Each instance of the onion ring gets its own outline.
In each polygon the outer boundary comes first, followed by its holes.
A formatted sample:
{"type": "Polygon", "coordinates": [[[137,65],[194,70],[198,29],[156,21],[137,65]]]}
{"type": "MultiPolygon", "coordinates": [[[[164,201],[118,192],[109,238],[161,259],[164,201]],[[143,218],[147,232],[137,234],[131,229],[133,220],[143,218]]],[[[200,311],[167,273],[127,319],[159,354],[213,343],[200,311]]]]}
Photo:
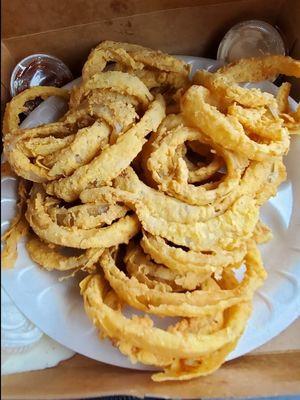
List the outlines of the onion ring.
{"type": "Polygon", "coordinates": [[[224,249],[230,248],[239,247],[241,241],[250,238],[258,219],[258,209],[254,200],[247,196],[242,196],[237,200],[221,215],[204,222],[195,222],[188,225],[178,222],[172,222],[164,220],[160,220],[158,225],[156,218],[145,212],[145,208],[138,203],[135,206],[136,213],[144,229],[154,235],[161,236],[178,245],[185,246],[195,251],[208,251],[214,247],[220,247],[224,249]],[[234,220],[236,225],[231,225],[234,220]]]}
{"type": "Polygon", "coordinates": [[[81,269],[87,271],[93,271],[93,266],[99,259],[104,249],[92,248],[87,250],[82,254],[78,256],[67,256],[60,253],[60,247],[52,244],[46,243],[41,240],[36,236],[31,236],[26,243],[26,247],[29,254],[33,261],[37,263],[41,266],[49,271],[56,270],[63,271],[67,271],[73,269],[81,269]]]}
{"type": "MultiPolygon", "coordinates": [[[[109,226],[101,228],[83,229],[74,227],[70,228],[59,225],[52,221],[51,217],[47,212],[47,202],[53,201],[53,198],[48,198],[40,185],[35,184],[32,189],[26,213],[26,218],[34,232],[42,239],[58,245],[83,249],[94,248],[101,248],[110,247],[122,243],[127,243],[139,230],[139,224],[136,216],[126,216],[109,226]]],[[[53,202],[57,204],[56,198],[53,202]]]]}
{"type": "Polygon", "coordinates": [[[177,198],[190,204],[199,205],[205,205],[213,202],[218,198],[223,198],[229,193],[238,190],[239,183],[243,172],[248,163],[247,159],[220,147],[216,147],[217,152],[225,161],[227,168],[227,172],[224,178],[218,183],[212,187],[208,183],[197,187],[188,183],[189,177],[187,167],[185,167],[185,177],[178,173],[178,169],[180,162],[184,165],[184,160],[176,157],[176,150],[183,142],[198,140],[202,143],[208,143],[207,138],[199,131],[188,128],[183,125],[177,127],[169,130],[165,122],[161,125],[162,129],[162,133],[158,135],[152,143],[153,150],[147,161],[147,168],[152,174],[153,179],[158,183],[159,189],[177,198]],[[167,134],[164,130],[167,129],[167,134]]]}
{"type": "MultiPolygon", "coordinates": [[[[112,309],[105,301],[111,289],[102,275],[90,275],[82,281],[80,285],[86,311],[89,316],[93,321],[97,328],[101,330],[102,335],[110,337],[123,353],[129,356],[133,362],[140,361],[144,363],[157,365],[164,368],[165,373],[154,375],[152,379],[160,381],[171,379],[187,379],[209,373],[220,365],[224,360],[226,356],[242,333],[251,310],[249,303],[242,300],[239,304],[229,307],[226,311],[227,315],[224,322],[213,330],[207,332],[204,325],[204,332],[200,329],[194,329],[192,325],[179,323],[166,331],[153,327],[153,323],[149,318],[135,316],[130,319],[123,316],[119,309],[112,309]]],[[[261,262],[257,249],[251,244],[246,262],[255,269],[261,262]]],[[[262,272],[256,283],[257,286],[261,284],[265,276],[262,268],[262,272]]],[[[195,318],[195,327],[202,323],[195,318]]]]}
{"type": "Polygon", "coordinates": [[[113,221],[124,217],[128,211],[128,207],[114,203],[110,203],[98,201],[96,203],[90,204],[83,204],[71,207],[67,209],[63,207],[55,208],[49,208],[48,213],[52,220],[59,225],[67,227],[76,227],[82,229],[90,229],[107,225],[111,225],[113,221]]]}
{"type": "Polygon", "coordinates": [[[208,253],[195,252],[190,250],[186,251],[180,248],[170,246],[164,239],[158,236],[152,236],[149,232],[143,231],[143,236],[140,244],[146,254],[149,254],[156,263],[165,265],[168,268],[178,274],[182,274],[193,273],[202,282],[214,273],[218,274],[225,268],[231,265],[235,265],[242,262],[246,252],[246,245],[244,242],[240,248],[235,249],[232,251],[228,251],[220,249],[213,249],[208,253]]]}
{"type": "MultiPolygon", "coordinates": [[[[144,212],[149,214],[156,219],[158,224],[161,219],[172,222],[179,222],[184,224],[188,224],[196,222],[204,222],[208,220],[224,213],[237,197],[230,195],[222,202],[217,202],[211,205],[201,206],[195,206],[187,204],[164,194],[149,187],[141,181],[130,167],[125,170],[115,179],[114,183],[115,187],[121,189],[121,192],[116,191],[116,196],[121,197],[126,204],[133,205],[139,200],[139,204],[140,208],[144,208],[144,212]],[[129,193],[133,194],[127,198],[129,193]]],[[[263,162],[251,162],[244,175],[241,181],[240,188],[240,196],[242,194],[255,197],[258,204],[261,205],[270,197],[275,194],[278,186],[286,177],[286,170],[281,160],[273,159],[274,160],[263,162]]],[[[97,195],[97,189],[91,189],[81,192],[81,199],[91,199],[97,195]]]]}
{"type": "Polygon", "coordinates": [[[217,73],[213,74],[203,70],[198,70],[193,77],[193,82],[194,84],[203,86],[214,94],[217,106],[222,109],[226,109],[227,106],[235,102],[243,106],[257,108],[255,107],[277,105],[273,95],[263,92],[259,89],[251,88],[253,89],[243,88],[239,86],[222,74],[217,73]]]}
{"type": "Polygon", "coordinates": [[[165,114],[165,105],[162,96],[158,95],[156,99],[151,103],[141,120],[124,134],[118,138],[117,142],[103,151],[100,155],[96,157],[88,164],[78,168],[71,176],[46,184],[46,190],[48,194],[54,195],[67,201],[72,201],[79,197],[81,191],[90,185],[103,186],[110,183],[121,171],[125,169],[139,152],[146,141],[145,136],[149,133],[157,128],[165,114]],[[112,165],[111,160],[119,160],[112,165]]]}
{"type": "Polygon", "coordinates": [[[203,87],[199,86],[192,86],[184,95],[181,103],[183,115],[187,123],[201,130],[216,143],[229,150],[235,151],[238,147],[239,152],[251,159],[261,161],[269,157],[283,156],[289,148],[289,137],[288,130],[282,126],[282,139],[278,141],[274,140],[267,144],[263,143],[259,143],[251,139],[245,132],[243,126],[235,116],[225,116],[214,106],[209,101],[209,91],[203,87]]]}
{"type": "Polygon", "coordinates": [[[273,114],[267,109],[263,107],[254,109],[244,108],[236,104],[234,104],[228,107],[228,115],[235,117],[243,126],[247,131],[248,135],[254,135],[271,140],[282,141],[285,139],[286,134],[286,130],[283,124],[283,120],[279,116],[279,115],[275,118],[273,114]]]}
{"type": "Polygon", "coordinates": [[[26,106],[25,104],[27,101],[35,99],[37,97],[41,97],[43,100],[51,96],[58,96],[68,100],[69,95],[67,90],[55,87],[47,86],[36,86],[25,90],[16,96],[8,103],[7,103],[3,120],[3,133],[5,137],[8,133],[13,134],[17,132],[19,128],[19,114],[26,110],[26,106]]]}
{"type": "Polygon", "coordinates": [[[243,59],[237,61],[219,69],[217,73],[237,83],[248,82],[257,82],[269,79],[279,74],[300,78],[300,61],[299,61],[287,56],[277,55],[266,55],[268,56],[243,59]]]}
{"type": "Polygon", "coordinates": [[[138,282],[146,284],[148,288],[154,289],[158,287],[166,291],[181,291],[187,289],[192,290],[201,284],[198,282],[193,282],[191,286],[191,278],[193,277],[179,275],[162,265],[157,264],[150,259],[143,251],[139,245],[135,245],[134,242],[130,242],[127,248],[124,260],[126,267],[127,274],[131,277],[136,278],[138,282]],[[180,279],[180,283],[176,282],[180,279]]]}
{"type": "Polygon", "coordinates": [[[278,109],[279,113],[288,113],[289,111],[289,95],[291,88],[291,84],[288,82],[284,82],[280,87],[277,93],[276,100],[278,105],[278,109]]]}
{"type": "Polygon", "coordinates": [[[8,160],[12,168],[17,174],[25,179],[35,182],[43,182],[48,180],[47,170],[42,166],[32,163],[30,158],[37,157],[36,150],[33,146],[32,139],[37,143],[38,147],[42,147],[43,154],[48,155],[53,150],[59,151],[60,149],[65,147],[66,139],[70,133],[70,129],[60,122],[46,125],[37,128],[33,128],[24,130],[20,130],[18,134],[10,134],[5,137],[4,142],[4,153],[8,160]]]}
{"type": "MultiPolygon", "coordinates": [[[[246,263],[247,271],[241,283],[235,288],[231,290],[217,290],[209,293],[204,290],[196,290],[191,292],[179,293],[166,290],[167,286],[158,285],[154,288],[150,288],[146,285],[137,281],[134,277],[128,278],[115,264],[109,250],[105,250],[100,259],[100,264],[109,283],[121,300],[139,310],[158,315],[167,316],[198,317],[202,315],[212,314],[218,310],[223,310],[242,301],[245,301],[252,297],[253,291],[257,289],[257,284],[265,279],[265,272],[261,263],[251,264],[251,269],[248,263],[248,259],[246,255],[246,263]]],[[[139,262],[142,260],[140,256],[139,262]]]]}
{"type": "Polygon", "coordinates": [[[106,67],[108,62],[116,62],[116,68],[135,75],[139,77],[146,85],[149,89],[163,85],[169,85],[176,88],[182,87],[188,82],[189,68],[188,64],[176,58],[164,53],[140,46],[127,43],[122,43],[110,41],[104,41],[97,46],[90,54],[83,68],[82,74],[84,82],[95,74],[103,71],[106,67]]]}
{"type": "MultiPolygon", "coordinates": [[[[216,350],[220,348],[229,340],[233,340],[235,336],[235,323],[242,329],[242,325],[247,319],[241,318],[244,310],[234,314],[233,328],[231,332],[227,329],[219,331],[212,335],[205,335],[199,338],[195,335],[175,335],[157,328],[154,328],[148,325],[146,327],[139,323],[139,318],[127,319],[118,312],[108,308],[103,301],[105,290],[105,280],[99,275],[91,275],[81,282],[80,286],[82,295],[84,296],[86,312],[98,327],[105,332],[108,336],[132,343],[136,343],[137,347],[145,347],[148,351],[156,353],[162,352],[162,354],[170,352],[174,357],[191,358],[195,358],[216,350]],[[122,331],[123,336],[119,337],[122,331]]],[[[236,330],[240,333],[240,329],[236,330]]]]}
{"type": "Polygon", "coordinates": [[[48,173],[49,177],[69,176],[78,168],[90,162],[108,143],[108,135],[110,131],[105,124],[96,121],[92,126],[78,130],[76,135],[69,147],[62,149],[44,160],[46,165],[52,165],[48,173]]]}
{"type": "Polygon", "coordinates": [[[70,102],[70,108],[73,109],[79,106],[79,105],[88,94],[93,90],[102,89],[109,89],[134,97],[146,108],[153,99],[153,97],[147,88],[140,79],[130,74],[118,71],[108,71],[108,72],[96,74],[88,80],[83,82],[80,86],[74,88],[71,93],[70,102]]]}

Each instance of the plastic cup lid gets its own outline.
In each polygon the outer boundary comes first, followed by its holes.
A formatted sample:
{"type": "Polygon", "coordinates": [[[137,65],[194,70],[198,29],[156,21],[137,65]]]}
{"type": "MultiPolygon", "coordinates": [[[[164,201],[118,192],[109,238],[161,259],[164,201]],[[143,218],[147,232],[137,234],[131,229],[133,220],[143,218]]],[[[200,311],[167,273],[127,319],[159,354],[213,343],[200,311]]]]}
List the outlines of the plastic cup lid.
{"type": "Polygon", "coordinates": [[[241,22],[233,26],[225,35],[220,43],[217,54],[217,59],[226,63],[229,63],[237,60],[241,58],[245,58],[262,56],[268,54],[275,54],[286,55],[286,47],[283,39],[277,29],[268,23],[258,20],[250,20],[241,22]]]}
{"type": "Polygon", "coordinates": [[[73,79],[72,73],[66,65],[59,59],[51,55],[43,54],[33,54],[22,59],[15,67],[11,75],[10,88],[11,96],[14,96],[29,87],[48,84],[55,86],[62,86],[64,85],[73,79]],[[50,80],[50,83],[46,83],[50,80]]]}

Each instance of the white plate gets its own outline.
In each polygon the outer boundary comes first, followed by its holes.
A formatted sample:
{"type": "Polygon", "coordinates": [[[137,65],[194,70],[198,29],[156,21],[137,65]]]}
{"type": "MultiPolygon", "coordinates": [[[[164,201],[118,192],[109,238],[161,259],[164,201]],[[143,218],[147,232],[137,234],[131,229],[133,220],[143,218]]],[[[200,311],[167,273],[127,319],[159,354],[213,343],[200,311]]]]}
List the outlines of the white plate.
{"type": "MultiPolygon", "coordinates": [[[[288,172],[288,179],[279,189],[277,196],[263,206],[261,214],[263,220],[272,228],[274,239],[269,243],[261,247],[264,263],[269,274],[264,286],[254,295],[254,311],[243,336],[234,352],[230,354],[230,359],[240,356],[258,347],[280,333],[299,316],[300,304],[300,173],[299,165],[300,137],[293,137],[291,145],[291,149],[285,160],[288,172]]],[[[77,284],[79,277],[58,282],[59,272],[48,272],[40,268],[28,257],[23,241],[19,246],[19,255],[15,268],[2,272],[2,284],[21,311],[43,331],[52,338],[63,345],[81,354],[106,363],[123,367],[139,369],[150,369],[139,364],[133,364],[106,340],[99,341],[95,330],[85,314],[77,284]]],[[[55,98],[50,98],[34,110],[21,126],[28,127],[43,122],[55,121],[61,114],[64,105],[55,98]]],[[[9,220],[13,217],[16,203],[16,181],[11,178],[3,178],[1,208],[3,232],[7,227],[9,220]]],[[[184,57],[195,69],[200,68],[213,69],[216,65],[216,61],[192,57],[184,57]]],[[[277,88],[268,81],[257,85],[269,92],[275,93],[277,88]]],[[[294,108],[297,104],[291,100],[291,104],[294,108]]]]}

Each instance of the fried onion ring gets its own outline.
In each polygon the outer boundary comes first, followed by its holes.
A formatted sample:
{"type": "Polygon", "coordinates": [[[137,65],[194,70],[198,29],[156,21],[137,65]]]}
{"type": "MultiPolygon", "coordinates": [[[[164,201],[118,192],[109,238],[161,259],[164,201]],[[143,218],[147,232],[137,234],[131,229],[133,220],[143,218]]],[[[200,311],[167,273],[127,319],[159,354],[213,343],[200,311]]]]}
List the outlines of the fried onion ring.
{"type": "Polygon", "coordinates": [[[217,102],[218,107],[225,109],[231,103],[235,102],[246,107],[251,107],[255,108],[260,106],[271,105],[275,105],[276,101],[271,94],[262,92],[260,89],[251,88],[253,89],[243,88],[232,82],[232,81],[222,74],[213,74],[203,70],[198,70],[193,77],[193,82],[194,84],[203,86],[213,93],[217,102]]]}
{"type": "MultiPolygon", "coordinates": [[[[144,327],[139,322],[139,317],[130,320],[124,317],[120,313],[108,308],[103,301],[106,283],[100,275],[91,275],[81,282],[81,291],[84,297],[86,310],[88,314],[97,324],[97,326],[112,338],[116,337],[120,340],[131,343],[133,342],[151,352],[171,353],[173,357],[191,358],[195,358],[216,350],[224,345],[227,340],[231,340],[235,337],[234,329],[230,332],[230,330],[225,328],[224,331],[219,331],[215,334],[206,336],[199,338],[195,335],[184,335],[184,337],[179,334],[175,335],[169,332],[148,326],[144,327]],[[122,331],[123,336],[119,337],[122,331]],[[223,334],[227,331],[227,334],[223,334]]],[[[246,320],[240,318],[234,319],[238,325],[246,320]]]]}
{"type": "Polygon", "coordinates": [[[139,78],[130,74],[118,71],[108,71],[108,72],[96,74],[88,80],[83,82],[79,87],[76,87],[72,90],[70,100],[70,108],[73,109],[79,106],[79,105],[88,94],[93,90],[102,89],[108,89],[116,91],[120,93],[135,97],[144,107],[147,107],[153,99],[153,97],[147,88],[139,78]]]}
{"type": "Polygon", "coordinates": [[[157,128],[165,115],[165,105],[162,96],[158,95],[156,99],[151,103],[148,109],[138,123],[128,130],[126,133],[119,137],[115,144],[109,147],[102,152],[89,163],[78,168],[71,176],[46,184],[46,190],[48,194],[54,195],[67,201],[72,201],[79,197],[79,194],[90,185],[101,186],[108,184],[123,170],[128,167],[130,163],[139,152],[146,140],[145,136],[149,133],[157,128]],[[119,160],[113,164],[110,160],[119,160]]]}
{"type": "Polygon", "coordinates": [[[58,96],[68,100],[69,94],[67,90],[55,87],[47,86],[36,86],[25,90],[13,98],[6,106],[3,122],[3,134],[6,135],[9,133],[12,134],[18,132],[19,126],[19,114],[26,110],[26,102],[34,99],[38,97],[45,99],[51,96],[58,96]]]}
{"type": "MultiPolygon", "coordinates": [[[[114,184],[116,188],[118,188],[116,192],[111,191],[111,195],[121,199],[133,207],[135,203],[139,202],[139,207],[147,213],[160,225],[160,220],[166,221],[162,223],[175,222],[186,224],[198,222],[204,222],[208,220],[224,213],[237,197],[230,195],[221,202],[216,203],[203,206],[195,206],[187,204],[153,189],[144,184],[137,176],[131,168],[129,167],[115,179],[114,184]],[[131,194],[128,199],[129,192],[131,194]]],[[[239,194],[255,197],[258,204],[262,204],[275,194],[278,186],[286,177],[286,170],[284,165],[280,159],[274,159],[273,160],[264,162],[251,162],[244,175],[241,181],[239,194]]],[[[92,201],[99,194],[99,189],[92,189],[81,192],[81,199],[84,201],[92,201]]]]}
{"type": "Polygon", "coordinates": [[[41,266],[49,271],[56,270],[63,271],[67,271],[73,269],[81,269],[87,271],[93,271],[93,266],[99,259],[104,249],[92,248],[87,250],[82,254],[78,256],[69,256],[65,255],[60,252],[60,247],[52,244],[46,243],[41,240],[36,236],[32,236],[27,240],[26,247],[28,252],[33,261],[37,263],[41,266]]]}
{"type": "Polygon", "coordinates": [[[278,105],[278,109],[279,113],[289,113],[289,95],[291,88],[291,84],[288,82],[284,82],[280,87],[277,94],[276,99],[278,105]]]}
{"type": "Polygon", "coordinates": [[[41,186],[35,184],[32,189],[26,213],[26,217],[31,227],[38,236],[42,239],[58,245],[83,249],[111,247],[120,243],[127,243],[139,230],[139,224],[136,216],[126,216],[120,219],[109,226],[99,228],[83,229],[75,227],[68,227],[60,226],[52,220],[47,211],[48,203],[52,203],[57,204],[56,199],[51,198],[46,195],[41,186]]]}
{"type": "Polygon", "coordinates": [[[66,209],[65,207],[49,208],[48,212],[52,220],[59,225],[70,227],[74,226],[81,229],[88,229],[110,225],[114,221],[125,216],[128,211],[128,207],[114,203],[110,203],[98,201],[92,204],[83,204],[66,209]]]}
{"type": "Polygon", "coordinates": [[[158,183],[159,189],[177,198],[190,204],[199,205],[204,205],[214,202],[216,199],[225,197],[229,193],[238,190],[239,183],[243,172],[248,163],[247,158],[243,157],[219,147],[215,147],[217,154],[223,158],[226,164],[227,170],[225,177],[219,182],[212,184],[206,184],[199,186],[188,184],[189,176],[188,169],[183,159],[177,157],[177,151],[178,147],[188,141],[199,141],[206,144],[210,142],[199,131],[185,127],[182,123],[175,128],[169,130],[166,122],[164,121],[161,126],[162,133],[159,132],[152,144],[152,151],[147,162],[147,168],[152,174],[152,178],[158,183]]]}
{"type": "Polygon", "coordinates": [[[210,93],[205,87],[195,85],[188,89],[182,99],[181,103],[183,115],[187,123],[196,128],[200,129],[217,144],[229,150],[233,151],[238,148],[239,152],[251,159],[261,161],[269,157],[283,156],[289,148],[289,135],[288,130],[283,126],[281,130],[281,140],[272,140],[267,143],[260,143],[250,138],[246,133],[243,126],[236,116],[228,115],[224,115],[214,106],[210,100],[210,93]]]}
{"type": "MultiPolygon", "coordinates": [[[[40,155],[49,155],[53,151],[59,151],[66,146],[66,138],[71,134],[70,129],[60,122],[58,122],[35,128],[20,130],[18,134],[10,134],[5,137],[4,142],[4,153],[13,169],[17,174],[25,179],[35,182],[44,182],[48,180],[48,169],[41,165],[32,162],[31,158],[36,158],[40,155]],[[42,148],[42,154],[37,153],[37,149],[42,148]]],[[[72,135],[70,140],[74,140],[74,135],[72,135]]]]}
{"type": "Polygon", "coordinates": [[[248,82],[257,82],[269,79],[279,74],[300,78],[300,61],[299,61],[287,56],[277,55],[267,55],[269,56],[242,59],[218,69],[217,73],[237,83],[248,82]]]}
{"type": "MultiPolygon", "coordinates": [[[[229,290],[216,290],[212,291],[201,289],[183,293],[173,292],[171,288],[167,285],[161,283],[149,288],[145,283],[141,283],[134,277],[129,277],[117,267],[109,251],[105,250],[100,259],[100,264],[103,269],[105,277],[120,299],[136,309],[153,314],[165,316],[196,317],[201,317],[201,315],[210,315],[227,308],[242,301],[245,301],[252,297],[253,292],[265,277],[265,271],[261,263],[247,265],[248,260],[246,255],[246,272],[241,283],[237,283],[236,288],[229,290]]],[[[142,258],[139,248],[135,248],[133,255],[129,255],[130,261],[143,264],[147,258],[142,258]]],[[[129,261],[125,259],[125,263],[129,261]]]]}
{"type": "Polygon", "coordinates": [[[149,232],[143,231],[143,236],[140,243],[145,253],[150,255],[151,257],[156,263],[164,265],[171,270],[181,275],[189,273],[194,274],[201,283],[211,275],[215,273],[219,274],[223,268],[241,263],[246,253],[246,244],[244,243],[238,248],[231,251],[221,250],[223,249],[212,250],[207,253],[196,252],[191,250],[187,251],[183,249],[169,245],[164,239],[158,236],[152,236],[149,232]]]}
{"type": "Polygon", "coordinates": [[[169,85],[176,88],[180,88],[188,82],[189,68],[188,64],[176,58],[164,53],[140,46],[127,43],[122,43],[110,41],[104,41],[97,46],[90,54],[83,68],[82,74],[84,82],[95,74],[103,71],[109,62],[116,62],[115,69],[119,69],[137,76],[145,83],[148,88],[151,88],[163,85],[169,85]]]}
{"type": "MultiPolygon", "coordinates": [[[[243,331],[251,310],[249,303],[243,300],[227,309],[225,320],[219,329],[208,331],[194,328],[193,324],[184,324],[180,323],[174,326],[170,326],[166,331],[153,326],[153,322],[149,318],[133,316],[130,320],[122,315],[120,311],[112,308],[104,301],[111,289],[102,275],[90,275],[82,281],[80,285],[86,311],[89,316],[104,335],[110,337],[123,353],[129,356],[133,362],[141,361],[147,364],[153,364],[164,368],[165,374],[154,375],[154,380],[183,379],[205,374],[211,372],[212,368],[200,368],[196,361],[210,360],[209,365],[213,364],[216,368],[223,361],[227,353],[223,346],[229,346],[239,338],[243,331]],[[211,361],[216,360],[216,365],[211,361]],[[220,355],[224,356],[222,361],[220,355]],[[217,355],[213,353],[219,351],[217,355]],[[186,367],[190,365],[190,370],[186,367]]],[[[251,244],[246,261],[251,272],[257,277],[253,279],[253,288],[261,285],[265,276],[257,249],[251,244]]],[[[201,326],[196,318],[194,326],[201,326]]],[[[229,287],[228,291],[235,290],[229,287]]]]}
{"type": "Polygon", "coordinates": [[[144,229],[154,235],[161,236],[178,245],[185,246],[195,251],[207,251],[214,247],[220,247],[224,249],[239,246],[241,241],[246,240],[252,236],[256,224],[258,220],[258,209],[254,200],[247,196],[241,196],[222,215],[210,219],[205,222],[195,222],[187,225],[181,222],[172,222],[164,220],[158,220],[146,211],[144,207],[138,203],[135,206],[136,213],[144,229]]]}

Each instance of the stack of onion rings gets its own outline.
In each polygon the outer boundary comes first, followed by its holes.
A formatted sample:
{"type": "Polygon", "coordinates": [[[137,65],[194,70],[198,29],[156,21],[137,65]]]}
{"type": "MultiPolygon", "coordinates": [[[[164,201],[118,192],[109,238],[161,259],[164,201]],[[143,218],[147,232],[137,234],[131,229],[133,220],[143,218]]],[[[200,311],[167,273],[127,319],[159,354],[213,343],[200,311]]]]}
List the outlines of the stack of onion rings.
{"type": "Polygon", "coordinates": [[[48,271],[84,271],[87,276],[80,285],[86,312],[104,337],[108,337],[116,347],[132,361],[156,366],[164,371],[152,375],[155,381],[191,379],[211,373],[221,366],[242,335],[250,315],[253,295],[266,277],[258,247],[272,238],[271,230],[259,219],[259,207],[276,194],[278,186],[287,178],[282,158],[290,147],[290,134],[299,133],[300,111],[290,111],[288,98],[291,86],[287,82],[281,86],[276,97],[258,90],[239,86],[241,82],[255,82],[280,73],[300,77],[300,62],[287,57],[275,56],[245,60],[226,66],[214,73],[199,70],[191,81],[187,64],[167,54],[132,44],[104,41],[92,51],[83,69],[82,82],[69,93],[62,89],[43,87],[29,89],[18,95],[7,105],[4,118],[4,151],[12,171],[20,177],[18,212],[4,238],[5,244],[2,259],[4,267],[12,266],[17,256],[17,240],[30,231],[26,246],[31,259],[48,271]],[[39,97],[46,98],[53,95],[69,100],[69,110],[59,121],[29,129],[19,128],[19,114],[26,109],[26,101],[39,97]],[[155,327],[151,316],[178,318],[166,330],[155,327]],[[139,311],[139,316],[125,317],[122,310],[127,306],[139,311]],[[237,269],[242,276],[237,280],[237,269]]]}

